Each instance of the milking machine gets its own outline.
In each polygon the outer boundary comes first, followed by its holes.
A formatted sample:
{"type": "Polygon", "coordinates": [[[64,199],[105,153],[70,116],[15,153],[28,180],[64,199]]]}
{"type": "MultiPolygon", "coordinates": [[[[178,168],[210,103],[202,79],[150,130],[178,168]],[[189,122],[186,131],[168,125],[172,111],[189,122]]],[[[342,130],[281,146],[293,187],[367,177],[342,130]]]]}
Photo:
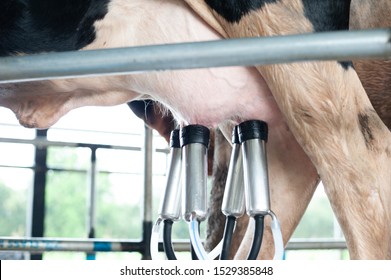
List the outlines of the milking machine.
{"type": "Polygon", "coordinates": [[[266,123],[261,121],[246,121],[237,126],[243,159],[243,170],[246,207],[247,215],[254,219],[255,223],[255,228],[253,242],[248,256],[248,260],[256,260],[261,246],[264,226],[264,217],[268,215],[272,216],[272,230],[275,246],[275,259],[282,259],[283,253],[283,245],[282,236],[279,224],[275,214],[270,210],[270,196],[269,189],[268,170],[266,152],[266,144],[268,137],[268,127],[266,123]]]}
{"type": "Polygon", "coordinates": [[[181,141],[183,165],[182,167],[183,189],[183,216],[185,220],[189,225],[190,241],[191,239],[192,248],[198,259],[202,260],[208,258],[200,239],[199,234],[199,223],[207,218],[207,150],[209,146],[210,134],[209,130],[205,127],[196,125],[190,125],[181,129],[181,141]]]}
{"type": "Polygon", "coordinates": [[[164,228],[163,239],[163,246],[168,260],[177,260],[172,246],[171,237],[171,232],[174,221],[178,221],[181,216],[181,168],[182,154],[180,144],[180,137],[179,139],[180,129],[176,129],[171,132],[170,139],[170,164],[168,168],[165,192],[161,202],[159,213],[159,217],[152,230],[151,245],[151,255],[153,259],[157,259],[158,253],[158,241],[162,223],[164,228]]]}
{"type": "Polygon", "coordinates": [[[242,123],[234,128],[232,139],[232,150],[222,206],[222,211],[226,217],[226,224],[222,241],[209,254],[205,251],[199,235],[200,223],[207,218],[207,151],[209,144],[210,133],[207,128],[199,125],[191,125],[184,127],[180,130],[174,130],[171,135],[170,150],[170,164],[168,169],[165,192],[162,199],[158,218],[154,226],[151,239],[151,253],[153,259],[158,259],[158,245],[160,232],[163,226],[163,247],[167,259],[172,260],[176,259],[171,240],[171,234],[173,223],[179,220],[182,215],[189,226],[189,232],[192,249],[199,260],[215,259],[220,255],[221,260],[228,260],[232,238],[236,223],[236,219],[242,216],[245,212],[254,220],[255,226],[253,242],[248,256],[248,260],[254,260],[258,255],[262,242],[265,216],[269,216],[273,219],[271,225],[275,248],[275,254],[274,259],[282,259],[284,251],[281,230],[276,215],[270,210],[270,200],[266,154],[266,145],[268,134],[267,123],[260,121],[248,121],[242,123]]]}
{"type": "Polygon", "coordinates": [[[232,149],[229,166],[227,177],[222,204],[222,211],[226,218],[226,223],[223,238],[223,243],[220,256],[220,260],[227,260],[229,256],[231,243],[234,230],[236,223],[236,219],[240,217],[245,213],[243,173],[243,165],[241,147],[239,140],[238,127],[236,126],[233,131],[232,136],[232,149]]]}

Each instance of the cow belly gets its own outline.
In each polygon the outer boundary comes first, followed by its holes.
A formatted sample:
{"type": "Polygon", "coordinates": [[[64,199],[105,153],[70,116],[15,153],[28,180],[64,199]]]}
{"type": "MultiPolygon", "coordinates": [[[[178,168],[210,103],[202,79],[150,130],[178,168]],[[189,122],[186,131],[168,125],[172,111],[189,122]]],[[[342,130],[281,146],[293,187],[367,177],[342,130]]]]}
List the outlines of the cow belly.
{"type": "Polygon", "coordinates": [[[150,96],[161,103],[173,112],[178,120],[186,124],[200,124],[209,127],[215,127],[220,123],[226,120],[232,120],[236,122],[246,119],[263,119],[272,125],[281,120],[281,115],[271,94],[261,76],[251,68],[228,68],[197,70],[193,70],[159,73],[152,73],[129,77],[138,85],[135,91],[142,93],[143,96],[150,96]]]}
{"type": "MultiPolygon", "coordinates": [[[[220,122],[230,119],[238,120],[239,119],[260,118],[270,122],[277,118],[279,113],[272,96],[265,83],[256,70],[252,68],[232,67],[228,68],[202,69],[140,74],[126,77],[128,88],[146,97],[156,100],[175,113],[176,118],[185,123],[196,123],[211,127],[217,126],[220,122]]],[[[183,1],[174,0],[168,1],[133,1],[130,5],[128,1],[118,1],[119,5],[111,5],[105,20],[96,24],[97,32],[97,40],[87,48],[134,46],[144,45],[216,40],[222,38],[214,30],[197,16],[183,1]],[[112,37],[110,41],[103,39],[109,36],[112,37]],[[107,42],[103,47],[102,42],[107,42]]]]}

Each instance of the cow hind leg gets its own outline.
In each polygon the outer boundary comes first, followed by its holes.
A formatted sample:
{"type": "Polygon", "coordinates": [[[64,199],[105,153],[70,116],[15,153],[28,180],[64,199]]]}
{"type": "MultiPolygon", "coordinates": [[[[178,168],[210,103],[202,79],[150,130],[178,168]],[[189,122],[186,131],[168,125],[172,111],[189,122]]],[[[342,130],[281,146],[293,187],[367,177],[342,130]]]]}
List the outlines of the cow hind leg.
{"type": "MultiPolygon", "coordinates": [[[[391,129],[391,73],[391,61],[383,60],[354,60],[354,66],[372,104],[382,120],[389,129],[391,129]]],[[[382,28],[391,26],[391,19],[390,15],[391,11],[391,3],[387,0],[375,0],[371,1],[359,0],[352,0],[351,4],[350,27],[352,29],[359,29],[382,28]]],[[[389,251],[391,252],[391,247],[389,251]]]]}
{"type": "MultiPolygon", "coordinates": [[[[354,70],[350,68],[346,70],[335,62],[280,65],[275,65],[258,68],[263,75],[272,91],[274,96],[298,141],[302,146],[315,165],[321,177],[335,213],[341,225],[345,235],[351,257],[355,259],[382,259],[391,257],[389,252],[390,244],[390,187],[391,179],[389,169],[391,165],[390,151],[391,143],[391,137],[390,133],[375,112],[354,70]]],[[[255,21],[264,15],[256,13],[255,21]]]]}

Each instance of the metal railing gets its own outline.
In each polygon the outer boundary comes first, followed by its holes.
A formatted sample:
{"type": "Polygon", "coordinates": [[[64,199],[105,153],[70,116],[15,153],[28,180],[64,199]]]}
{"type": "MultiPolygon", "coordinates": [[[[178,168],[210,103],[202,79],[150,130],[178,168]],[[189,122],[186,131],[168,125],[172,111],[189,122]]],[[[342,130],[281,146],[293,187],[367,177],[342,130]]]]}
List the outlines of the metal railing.
{"type": "MultiPolygon", "coordinates": [[[[9,250],[25,251],[35,253],[49,250],[70,251],[80,251],[89,253],[86,258],[93,259],[95,250],[99,251],[103,248],[112,248],[118,251],[120,247],[124,251],[136,251],[142,253],[143,258],[150,258],[149,247],[148,245],[152,229],[152,214],[150,209],[152,209],[152,153],[156,152],[168,154],[168,149],[153,149],[152,142],[153,136],[151,128],[145,127],[144,140],[144,148],[137,147],[114,145],[96,144],[73,142],[50,141],[45,137],[37,137],[33,139],[0,138],[0,143],[25,144],[30,144],[37,148],[58,147],[88,148],[91,150],[90,165],[88,170],[83,170],[54,168],[48,167],[45,162],[43,171],[41,167],[37,168],[44,172],[51,170],[60,171],[67,171],[88,173],[89,182],[87,223],[87,234],[90,239],[84,240],[76,240],[66,239],[66,240],[35,237],[31,238],[0,238],[0,251],[9,250]],[[121,150],[143,152],[144,156],[144,182],[143,191],[144,193],[143,202],[144,211],[140,222],[142,223],[142,234],[140,242],[135,240],[126,242],[104,241],[94,241],[95,235],[95,219],[96,177],[97,173],[96,164],[96,151],[99,149],[106,149],[121,150]],[[88,248],[96,248],[92,251],[88,248]]],[[[26,166],[17,168],[26,168],[36,170],[36,166],[26,166]]],[[[18,166],[1,165],[0,167],[13,168],[18,166]]],[[[117,173],[107,171],[106,173],[117,173]]]]}
{"type": "Polygon", "coordinates": [[[284,36],[231,39],[211,41],[121,48],[66,52],[31,55],[0,58],[0,83],[53,79],[58,78],[69,78],[85,76],[129,74],[134,72],[202,68],[230,66],[243,66],[271,64],[316,60],[338,60],[343,61],[358,58],[391,58],[391,29],[381,29],[383,30],[338,31],[284,36]]]}
{"type": "MultiPolygon", "coordinates": [[[[0,237],[0,251],[16,251],[39,252],[47,252],[51,251],[64,252],[70,251],[75,252],[132,252],[136,251],[139,252],[143,250],[144,242],[135,240],[121,239],[94,239],[60,238],[5,238],[0,237]]],[[[321,249],[338,250],[342,250],[347,248],[344,240],[338,240],[321,238],[319,239],[311,238],[313,239],[292,239],[287,245],[286,250],[317,250],[321,249]]],[[[176,240],[173,244],[175,251],[189,251],[190,245],[189,241],[180,240],[176,240]]],[[[161,242],[159,245],[160,250],[163,250],[163,246],[161,242]]]]}

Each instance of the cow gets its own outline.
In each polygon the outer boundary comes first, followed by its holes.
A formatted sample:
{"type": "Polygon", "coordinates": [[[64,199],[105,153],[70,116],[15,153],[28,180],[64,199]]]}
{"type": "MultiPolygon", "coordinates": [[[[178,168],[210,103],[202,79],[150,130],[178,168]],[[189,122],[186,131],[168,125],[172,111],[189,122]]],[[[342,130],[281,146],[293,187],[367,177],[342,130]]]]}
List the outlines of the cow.
{"type": "MultiPolygon", "coordinates": [[[[220,128],[226,136],[230,135],[232,126],[244,120],[259,119],[266,121],[270,128],[268,155],[272,206],[281,221],[284,243],[288,240],[306,208],[321,177],[337,217],[343,228],[351,257],[368,259],[377,258],[390,258],[389,221],[390,206],[388,202],[390,177],[387,170],[390,165],[390,136],[388,130],[373,109],[350,62],[314,62],[308,63],[246,67],[188,70],[120,76],[94,77],[0,85],[0,105],[10,108],[24,126],[42,128],[49,127],[65,114],[74,108],[91,105],[109,106],[136,100],[153,99],[172,112],[181,125],[196,124],[220,128]]],[[[347,29],[350,1],[254,0],[243,2],[214,0],[172,0],[140,1],[112,0],[94,1],[4,0],[0,5],[0,56],[17,55],[58,51],[79,50],[219,39],[229,37],[264,36],[347,29]]],[[[272,248],[272,240],[269,226],[262,246],[272,248]]],[[[270,258],[273,254],[272,250],[262,250],[260,258],[270,258]]],[[[243,256],[247,250],[245,241],[239,250],[238,257],[243,256]]],[[[243,240],[250,239],[247,232],[243,240]]]]}

